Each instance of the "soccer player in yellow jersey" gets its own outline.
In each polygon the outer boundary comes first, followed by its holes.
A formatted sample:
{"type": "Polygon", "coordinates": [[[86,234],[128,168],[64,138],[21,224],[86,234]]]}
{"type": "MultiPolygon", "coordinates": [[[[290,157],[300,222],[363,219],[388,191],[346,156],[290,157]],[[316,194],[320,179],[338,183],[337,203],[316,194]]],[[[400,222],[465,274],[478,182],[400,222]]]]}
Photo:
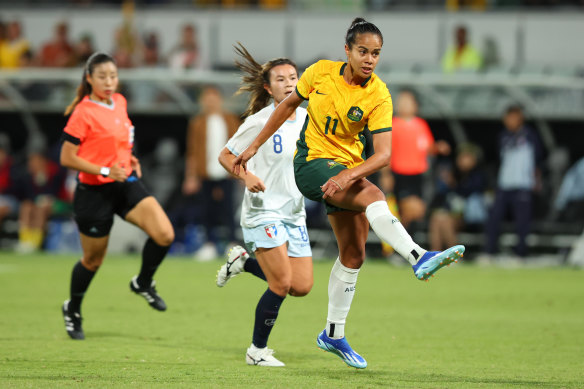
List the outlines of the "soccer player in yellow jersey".
{"type": "Polygon", "coordinates": [[[373,73],[378,62],[383,42],[382,34],[375,25],[357,17],[348,29],[345,39],[346,62],[319,61],[308,68],[297,83],[296,94],[291,94],[279,104],[262,130],[248,148],[233,161],[233,172],[238,173],[255,154],[260,146],[271,136],[305,99],[309,100],[306,121],[297,144],[294,166],[296,183],[301,192],[310,199],[324,202],[339,248],[339,256],[332,269],[328,286],[329,302],[326,328],[317,336],[317,346],[337,355],[348,365],[363,369],[368,365],[364,358],[352,350],[344,336],[344,326],[354,294],[357,277],[365,258],[365,245],[370,225],[377,235],[411,263],[416,277],[425,281],[438,270],[462,257],[465,247],[458,245],[442,252],[428,252],[415,243],[397,219],[391,213],[381,190],[365,178],[389,164],[391,151],[392,101],[386,85],[373,73]],[[359,136],[366,127],[371,131],[375,153],[365,161],[362,156],[363,146],[359,136]]]}

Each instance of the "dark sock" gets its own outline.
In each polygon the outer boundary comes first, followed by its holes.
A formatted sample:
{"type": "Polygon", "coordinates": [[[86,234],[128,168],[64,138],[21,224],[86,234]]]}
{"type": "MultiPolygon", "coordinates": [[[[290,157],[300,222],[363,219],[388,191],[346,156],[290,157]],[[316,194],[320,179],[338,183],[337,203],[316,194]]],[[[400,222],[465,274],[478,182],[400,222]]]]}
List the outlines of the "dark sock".
{"type": "Polygon", "coordinates": [[[250,273],[263,280],[266,281],[266,278],[257,260],[258,259],[252,258],[254,257],[249,257],[244,264],[244,269],[245,271],[250,273]]]}
{"type": "Polygon", "coordinates": [[[70,293],[70,302],[68,306],[68,311],[80,313],[80,309],[83,298],[86,291],[88,287],[96,272],[91,271],[82,265],[81,261],[78,261],[73,268],[71,280],[70,293]]]}
{"type": "Polygon", "coordinates": [[[170,246],[160,246],[153,241],[152,238],[148,238],[144,246],[142,254],[142,266],[137,278],[138,285],[141,287],[149,287],[152,282],[152,278],[158,267],[168,252],[170,246]]]}
{"type": "Polygon", "coordinates": [[[263,348],[267,346],[267,342],[268,338],[277,318],[279,310],[284,298],[274,293],[268,288],[259,301],[256,308],[255,321],[252,343],[259,348],[263,348]]]}

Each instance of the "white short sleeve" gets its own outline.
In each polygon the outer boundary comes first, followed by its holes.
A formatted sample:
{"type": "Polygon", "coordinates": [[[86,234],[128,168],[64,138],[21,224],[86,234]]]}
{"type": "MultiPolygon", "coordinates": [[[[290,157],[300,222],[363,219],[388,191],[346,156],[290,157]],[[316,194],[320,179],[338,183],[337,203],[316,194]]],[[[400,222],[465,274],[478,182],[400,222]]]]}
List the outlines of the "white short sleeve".
{"type": "Polygon", "coordinates": [[[247,148],[262,130],[265,123],[263,120],[258,120],[258,117],[252,115],[245,120],[243,124],[241,124],[237,131],[227,143],[225,147],[233,154],[237,156],[247,148]]]}

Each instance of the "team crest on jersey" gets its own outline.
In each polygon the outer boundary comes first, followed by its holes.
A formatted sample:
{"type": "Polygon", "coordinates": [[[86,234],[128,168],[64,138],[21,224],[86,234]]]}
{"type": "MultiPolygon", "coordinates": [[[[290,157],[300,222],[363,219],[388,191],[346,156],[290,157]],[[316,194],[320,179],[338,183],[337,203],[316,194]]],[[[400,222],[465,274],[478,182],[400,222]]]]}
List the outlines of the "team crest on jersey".
{"type": "Polygon", "coordinates": [[[328,161],[327,164],[330,169],[334,168],[335,166],[339,165],[339,163],[334,161],[328,161]]]}
{"type": "Polygon", "coordinates": [[[348,113],[347,116],[350,120],[357,122],[361,120],[363,116],[363,112],[359,107],[355,106],[354,106],[350,108],[348,113]]]}
{"type": "Polygon", "coordinates": [[[264,227],[266,233],[269,238],[275,238],[277,234],[277,228],[275,224],[271,224],[264,227]]]}

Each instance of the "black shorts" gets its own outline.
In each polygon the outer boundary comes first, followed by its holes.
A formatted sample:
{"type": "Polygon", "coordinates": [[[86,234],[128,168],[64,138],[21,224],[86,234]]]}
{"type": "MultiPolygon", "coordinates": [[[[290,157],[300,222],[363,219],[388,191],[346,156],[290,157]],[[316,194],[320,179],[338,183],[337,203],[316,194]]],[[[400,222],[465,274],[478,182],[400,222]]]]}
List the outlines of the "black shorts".
{"type": "Polygon", "coordinates": [[[396,197],[398,201],[402,199],[407,197],[412,196],[422,197],[423,174],[411,175],[404,175],[393,173],[395,181],[395,188],[394,192],[396,197]]]}
{"type": "Polygon", "coordinates": [[[90,185],[82,183],[78,183],[74,197],[73,205],[74,217],[80,232],[93,238],[108,236],[113,224],[114,213],[123,218],[142,200],[150,195],[141,180],[136,178],[122,183],[116,182],[100,185],[90,185]]]}

